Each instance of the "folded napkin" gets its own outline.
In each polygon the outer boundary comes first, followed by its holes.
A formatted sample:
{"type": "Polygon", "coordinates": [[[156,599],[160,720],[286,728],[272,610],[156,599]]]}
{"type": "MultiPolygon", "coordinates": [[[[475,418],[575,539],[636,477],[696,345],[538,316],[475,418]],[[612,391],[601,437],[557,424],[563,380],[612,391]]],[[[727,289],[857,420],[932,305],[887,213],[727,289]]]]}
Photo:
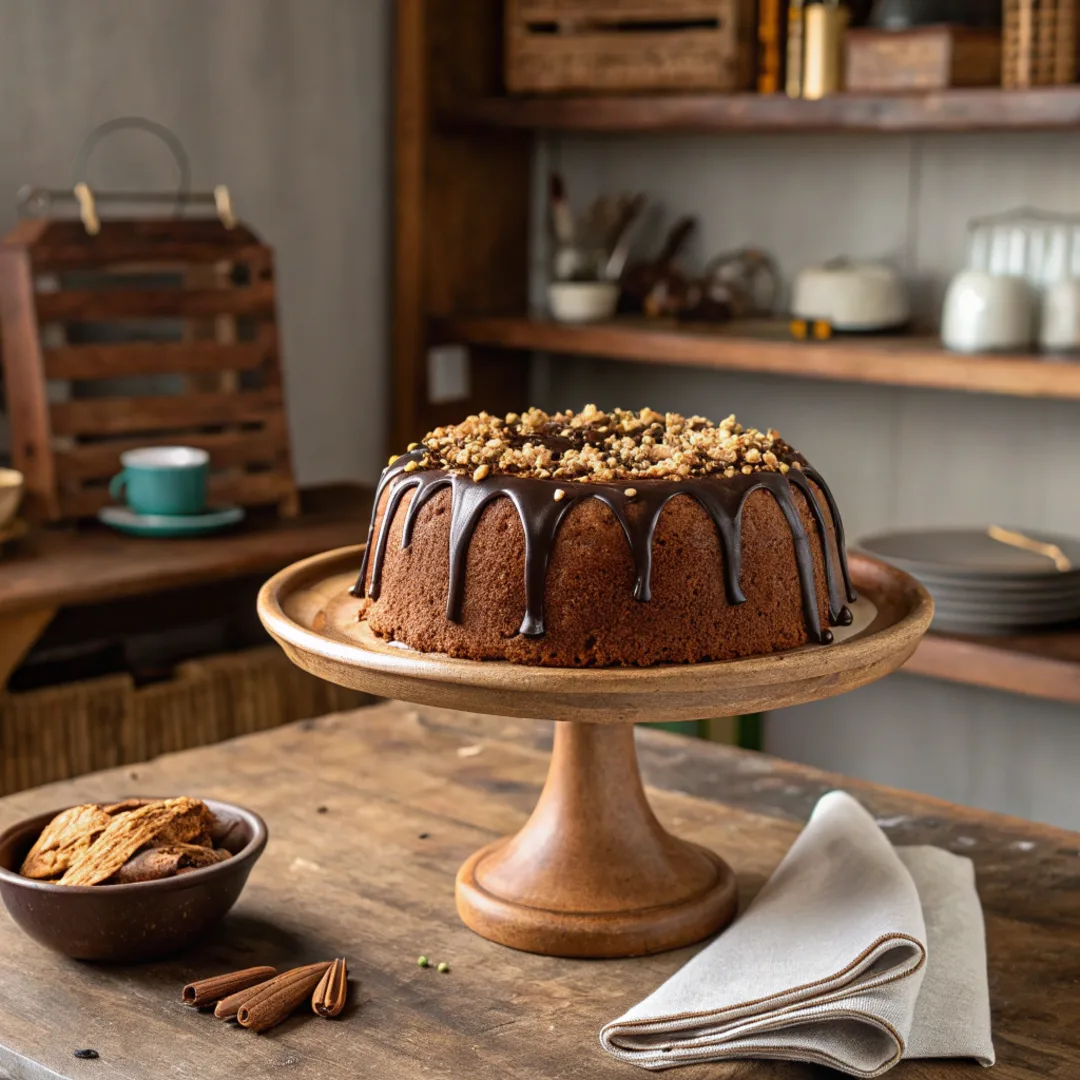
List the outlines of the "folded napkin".
{"type": "Polygon", "coordinates": [[[993,1064],[983,919],[970,860],[933,847],[894,848],[863,807],[848,794],[834,790],[820,799],[808,824],[745,914],[650,996],[601,1030],[602,1047],[618,1058],[654,1071],[697,1062],[753,1058],[784,1059],[819,1063],[862,1078],[880,1075],[903,1058],[970,1057],[985,1065],[993,1064]]]}

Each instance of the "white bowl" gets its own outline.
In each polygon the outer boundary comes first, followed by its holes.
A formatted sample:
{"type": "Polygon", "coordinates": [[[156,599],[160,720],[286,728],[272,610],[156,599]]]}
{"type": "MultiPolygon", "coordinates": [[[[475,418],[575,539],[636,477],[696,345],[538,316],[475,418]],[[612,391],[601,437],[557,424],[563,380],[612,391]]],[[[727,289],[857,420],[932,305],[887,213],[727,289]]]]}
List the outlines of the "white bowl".
{"type": "Polygon", "coordinates": [[[610,318],[615,312],[619,294],[619,285],[613,282],[553,282],[548,285],[547,293],[549,306],[552,316],[558,321],[570,323],[586,323],[610,318]]]}
{"type": "Polygon", "coordinates": [[[20,504],[24,488],[24,478],[22,473],[14,469],[0,468],[0,528],[5,527],[13,520],[20,504]]]}
{"type": "Polygon", "coordinates": [[[989,274],[983,271],[968,269],[957,274],[949,285],[944,302],[941,332],[943,344],[950,350],[966,353],[1008,350],[1028,350],[1034,341],[1035,293],[1027,280],[1021,277],[989,274]]]}

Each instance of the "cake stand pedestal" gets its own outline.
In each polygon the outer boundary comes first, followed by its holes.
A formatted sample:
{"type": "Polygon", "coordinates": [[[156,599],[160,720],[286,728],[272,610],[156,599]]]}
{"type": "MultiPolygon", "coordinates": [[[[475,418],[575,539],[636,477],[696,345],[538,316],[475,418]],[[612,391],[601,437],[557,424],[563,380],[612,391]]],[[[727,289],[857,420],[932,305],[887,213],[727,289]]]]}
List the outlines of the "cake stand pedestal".
{"type": "Polygon", "coordinates": [[[633,722],[692,719],[760,711],[832,696],[865,685],[895,670],[909,657],[932,618],[932,603],[925,589],[903,572],[866,557],[851,556],[852,575],[860,596],[852,626],[836,630],[836,643],[735,661],[642,668],[573,669],[530,667],[498,661],[471,661],[418,652],[379,640],[356,618],[358,602],[347,594],[360,565],[362,547],[327,552],[284,569],[261,589],[258,610],[265,626],[297,665],[329,681],[387,697],[478,712],[557,720],[548,779],[532,816],[516,835],[493,842],[471,856],[457,873],[457,908],[465,924],[486,938],[518,949],[558,956],[613,957],[644,955],[693,943],[723,928],[734,916],[737,900],[733,871],[715,854],[665,832],[650,808],[640,779],[633,738],[633,722]]]}

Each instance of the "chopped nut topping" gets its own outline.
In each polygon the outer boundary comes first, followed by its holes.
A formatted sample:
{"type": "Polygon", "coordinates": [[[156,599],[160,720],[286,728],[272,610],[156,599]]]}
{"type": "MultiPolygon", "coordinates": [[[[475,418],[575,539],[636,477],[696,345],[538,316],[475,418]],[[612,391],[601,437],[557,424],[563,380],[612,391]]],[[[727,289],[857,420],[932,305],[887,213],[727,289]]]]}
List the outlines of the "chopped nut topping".
{"type": "MultiPolygon", "coordinates": [[[[801,465],[792,449],[775,431],[744,428],[732,415],[716,424],[700,416],[685,417],[676,413],[663,414],[647,408],[635,412],[618,408],[607,412],[589,404],[580,412],[565,411],[549,414],[536,408],[500,417],[483,412],[453,426],[436,428],[410,449],[413,455],[404,470],[439,469],[472,476],[477,482],[492,474],[516,475],[574,483],[608,483],[721,475],[732,479],[737,473],[748,475],[761,471],[782,472],[801,465]]],[[[637,488],[625,487],[627,498],[636,497],[637,488]]],[[[566,496],[562,487],[552,495],[557,500],[566,496]]]]}
{"type": "Polygon", "coordinates": [[[624,495],[628,498],[634,498],[637,494],[637,490],[631,487],[624,490],[624,495]]]}
{"type": "Polygon", "coordinates": [[[554,491],[553,496],[554,501],[562,501],[565,497],[565,491],[560,488],[554,491]]]}

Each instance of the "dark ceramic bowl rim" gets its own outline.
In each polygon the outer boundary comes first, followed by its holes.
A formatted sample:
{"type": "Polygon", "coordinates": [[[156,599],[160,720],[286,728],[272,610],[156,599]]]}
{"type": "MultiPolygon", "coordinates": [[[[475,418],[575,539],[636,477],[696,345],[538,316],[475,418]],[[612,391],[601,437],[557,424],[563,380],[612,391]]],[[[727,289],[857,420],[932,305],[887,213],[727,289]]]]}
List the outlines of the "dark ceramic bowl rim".
{"type": "MultiPolygon", "coordinates": [[[[252,830],[252,838],[241,850],[225,861],[188,871],[182,874],[156,880],[111,885],[67,886],[26,877],[0,866],[0,882],[35,891],[63,895],[93,894],[98,895],[115,895],[136,890],[169,891],[193,887],[214,875],[236,869],[240,864],[253,862],[261,855],[268,838],[268,828],[260,815],[241,806],[210,798],[202,799],[213,811],[220,808],[246,821],[252,830]]],[[[0,832],[0,847],[12,836],[40,818],[45,824],[58,814],[80,803],[76,803],[53,811],[28,816],[0,832]]]]}

